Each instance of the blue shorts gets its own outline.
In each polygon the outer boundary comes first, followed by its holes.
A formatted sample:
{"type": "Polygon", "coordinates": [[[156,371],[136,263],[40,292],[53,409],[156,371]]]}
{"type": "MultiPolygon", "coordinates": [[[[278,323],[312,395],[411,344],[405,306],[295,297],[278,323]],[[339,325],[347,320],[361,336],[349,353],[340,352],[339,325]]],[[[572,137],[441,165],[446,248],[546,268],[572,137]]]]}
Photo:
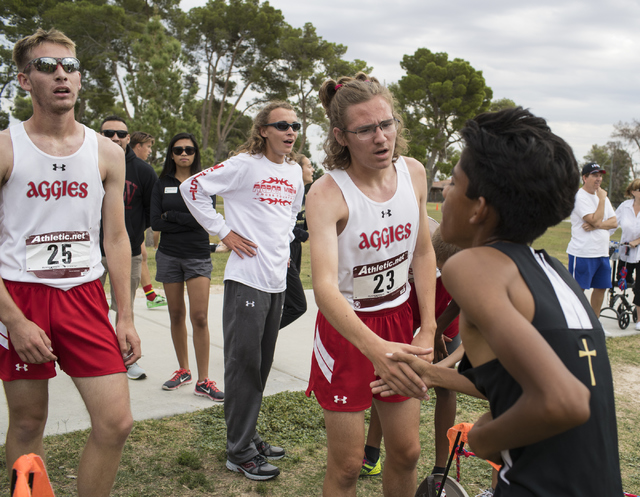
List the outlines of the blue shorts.
{"type": "Polygon", "coordinates": [[[576,280],[582,289],[588,289],[592,288],[601,289],[606,289],[611,288],[611,267],[608,257],[586,258],[576,257],[569,254],[569,271],[576,280]]]}

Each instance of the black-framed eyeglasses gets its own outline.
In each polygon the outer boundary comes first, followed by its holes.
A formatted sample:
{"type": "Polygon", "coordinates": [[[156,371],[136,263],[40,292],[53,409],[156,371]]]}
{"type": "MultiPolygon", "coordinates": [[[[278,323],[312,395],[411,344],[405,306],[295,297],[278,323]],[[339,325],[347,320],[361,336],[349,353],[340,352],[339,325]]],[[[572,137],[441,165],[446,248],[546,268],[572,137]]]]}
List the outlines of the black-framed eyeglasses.
{"type": "Polygon", "coordinates": [[[299,131],[301,128],[301,123],[297,122],[288,123],[287,121],[278,121],[278,122],[266,124],[266,126],[272,126],[276,128],[277,130],[282,131],[287,131],[291,126],[291,129],[295,132],[299,131]]]}
{"type": "Polygon", "coordinates": [[[382,132],[386,135],[390,135],[397,131],[399,124],[399,120],[395,118],[391,118],[393,119],[386,120],[377,125],[372,125],[364,126],[360,127],[355,130],[351,130],[343,129],[341,131],[350,133],[354,134],[361,140],[367,140],[371,138],[375,135],[377,128],[380,128],[382,132]]]}
{"type": "Polygon", "coordinates": [[[176,146],[172,148],[172,153],[177,156],[181,156],[184,152],[188,156],[194,155],[196,151],[195,147],[191,146],[182,147],[180,146],[176,146]]]}
{"type": "Polygon", "coordinates": [[[47,73],[52,73],[56,71],[58,65],[61,65],[63,69],[66,73],[72,73],[80,70],[80,61],[74,57],[64,57],[60,58],[50,57],[39,57],[28,62],[24,67],[23,72],[26,72],[29,67],[33,66],[37,71],[47,73]]]}
{"type": "Polygon", "coordinates": [[[129,133],[125,130],[102,130],[101,133],[104,136],[108,138],[112,138],[115,134],[119,137],[117,138],[123,139],[127,137],[129,133]]]}

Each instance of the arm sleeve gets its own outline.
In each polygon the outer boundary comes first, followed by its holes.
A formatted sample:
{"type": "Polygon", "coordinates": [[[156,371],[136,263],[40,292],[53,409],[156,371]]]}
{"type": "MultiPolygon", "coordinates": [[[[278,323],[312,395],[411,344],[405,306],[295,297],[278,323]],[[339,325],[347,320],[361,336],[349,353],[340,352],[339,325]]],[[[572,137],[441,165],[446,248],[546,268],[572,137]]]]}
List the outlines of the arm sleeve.
{"type": "Polygon", "coordinates": [[[192,231],[193,228],[184,224],[180,224],[166,220],[163,220],[161,216],[163,212],[162,207],[163,194],[164,187],[161,183],[161,181],[157,181],[153,189],[150,205],[150,210],[151,226],[154,231],[163,232],[170,232],[174,233],[181,232],[192,231]]]}
{"type": "Polygon", "coordinates": [[[211,200],[211,196],[219,194],[223,196],[225,192],[231,192],[242,173],[241,168],[236,167],[235,156],[225,162],[201,172],[184,181],[180,186],[180,190],[186,205],[191,213],[197,221],[209,234],[218,236],[221,240],[227,236],[231,230],[227,225],[223,216],[216,211],[211,200]]]}
{"type": "Polygon", "coordinates": [[[141,177],[143,184],[143,190],[142,194],[143,198],[143,203],[145,215],[145,229],[151,226],[150,213],[150,206],[153,190],[158,178],[152,167],[144,161],[142,161],[144,165],[141,169],[142,172],[141,177]]]}

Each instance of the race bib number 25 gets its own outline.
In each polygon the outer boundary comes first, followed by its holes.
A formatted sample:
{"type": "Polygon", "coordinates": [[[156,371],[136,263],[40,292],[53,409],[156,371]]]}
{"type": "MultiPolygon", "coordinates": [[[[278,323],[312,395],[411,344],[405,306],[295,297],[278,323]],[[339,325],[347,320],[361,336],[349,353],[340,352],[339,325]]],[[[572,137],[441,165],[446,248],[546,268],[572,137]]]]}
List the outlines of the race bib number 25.
{"type": "Polygon", "coordinates": [[[84,275],[90,269],[90,233],[85,231],[64,231],[47,233],[29,236],[26,240],[26,256],[27,270],[40,278],[72,278],[84,275]]]}

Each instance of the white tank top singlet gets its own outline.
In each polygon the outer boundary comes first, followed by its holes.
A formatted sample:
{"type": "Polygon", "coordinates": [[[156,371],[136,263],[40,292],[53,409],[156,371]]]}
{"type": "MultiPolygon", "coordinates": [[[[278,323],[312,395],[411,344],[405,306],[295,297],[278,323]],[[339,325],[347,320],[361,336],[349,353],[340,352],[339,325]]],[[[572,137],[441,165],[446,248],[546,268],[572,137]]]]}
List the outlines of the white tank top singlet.
{"type": "Polygon", "coordinates": [[[333,170],[327,172],[334,180],[341,190],[349,211],[347,224],[338,238],[339,255],[338,272],[339,288],[342,294],[355,310],[369,312],[398,306],[408,299],[410,291],[408,283],[408,271],[411,264],[419,226],[419,208],[405,160],[401,157],[394,163],[397,174],[397,188],[392,198],[384,202],[376,202],[361,192],[344,170],[333,170]]]}
{"type": "Polygon", "coordinates": [[[47,154],[36,147],[21,123],[10,128],[14,159],[10,178],[0,191],[0,275],[3,279],[20,282],[38,283],[65,290],[99,278],[104,271],[99,246],[99,236],[102,204],[104,190],[98,165],[98,143],[96,133],[85,125],[83,145],[73,154],[66,157],[58,157],[47,154]]]}

